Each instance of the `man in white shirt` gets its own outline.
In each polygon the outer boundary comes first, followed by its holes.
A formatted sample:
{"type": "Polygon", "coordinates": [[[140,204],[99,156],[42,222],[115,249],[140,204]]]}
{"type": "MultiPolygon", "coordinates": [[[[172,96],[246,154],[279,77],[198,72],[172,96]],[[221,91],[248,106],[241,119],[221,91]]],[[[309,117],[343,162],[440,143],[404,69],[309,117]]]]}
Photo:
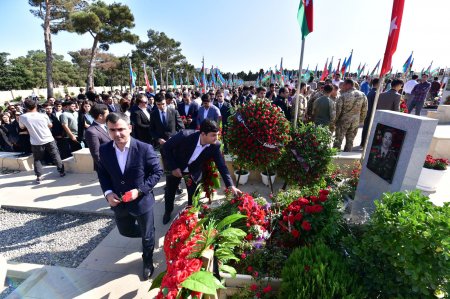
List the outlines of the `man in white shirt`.
{"type": "Polygon", "coordinates": [[[50,130],[52,123],[46,114],[37,112],[37,104],[35,100],[31,99],[26,99],[24,104],[28,112],[20,116],[19,121],[19,125],[22,129],[26,127],[30,135],[30,140],[34,161],[34,170],[37,177],[36,181],[39,185],[42,179],[42,160],[44,159],[46,151],[50,155],[52,160],[57,167],[61,177],[65,176],[64,167],[55,141],[50,130]]]}
{"type": "Polygon", "coordinates": [[[412,95],[411,94],[413,89],[418,83],[417,78],[418,80],[418,75],[414,74],[412,77],[412,79],[406,82],[403,88],[403,90],[405,94],[406,105],[409,107],[410,100],[412,99],[412,95]]]}
{"type": "Polygon", "coordinates": [[[106,119],[109,135],[113,140],[100,147],[98,170],[99,181],[104,195],[115,215],[115,219],[120,235],[132,238],[142,238],[143,278],[148,280],[154,271],[153,260],[153,253],[155,242],[155,234],[153,208],[155,201],[153,190],[163,174],[159,159],[152,146],[131,137],[131,126],[129,117],[121,113],[110,113],[106,119]]]}
{"type": "Polygon", "coordinates": [[[332,79],[332,84],[338,87],[341,86],[339,85],[345,81],[341,80],[341,75],[338,73],[336,73],[333,80],[332,79]]]}

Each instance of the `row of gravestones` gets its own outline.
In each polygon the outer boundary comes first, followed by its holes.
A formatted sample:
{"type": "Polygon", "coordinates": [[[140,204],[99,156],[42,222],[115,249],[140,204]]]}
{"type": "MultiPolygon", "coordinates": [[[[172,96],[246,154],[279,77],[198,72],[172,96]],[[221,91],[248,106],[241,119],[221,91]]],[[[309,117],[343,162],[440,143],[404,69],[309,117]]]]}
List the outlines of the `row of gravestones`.
{"type": "Polygon", "coordinates": [[[374,200],[381,198],[383,193],[411,190],[415,189],[434,133],[439,120],[404,113],[380,110],[376,112],[370,134],[369,141],[362,165],[361,173],[354,200],[352,204],[351,219],[356,222],[361,222],[375,210],[374,200]]]}

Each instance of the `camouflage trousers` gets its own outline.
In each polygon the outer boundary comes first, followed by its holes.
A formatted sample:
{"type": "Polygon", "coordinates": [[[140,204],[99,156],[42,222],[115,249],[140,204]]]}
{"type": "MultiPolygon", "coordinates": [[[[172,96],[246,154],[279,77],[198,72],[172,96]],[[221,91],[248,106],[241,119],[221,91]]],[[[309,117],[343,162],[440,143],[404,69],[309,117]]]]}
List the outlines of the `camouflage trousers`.
{"type": "Polygon", "coordinates": [[[335,139],[333,147],[338,149],[340,151],[341,147],[344,137],[345,137],[346,141],[344,149],[344,152],[348,152],[352,151],[353,146],[353,142],[358,130],[359,123],[354,121],[350,121],[346,122],[342,122],[336,123],[335,134],[335,139]]]}

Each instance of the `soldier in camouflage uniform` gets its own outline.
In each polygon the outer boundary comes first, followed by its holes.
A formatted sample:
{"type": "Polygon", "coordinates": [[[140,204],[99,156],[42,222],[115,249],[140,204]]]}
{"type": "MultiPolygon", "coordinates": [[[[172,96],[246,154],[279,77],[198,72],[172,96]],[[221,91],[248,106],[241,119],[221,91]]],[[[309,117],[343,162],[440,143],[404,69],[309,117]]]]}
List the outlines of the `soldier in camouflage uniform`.
{"type": "Polygon", "coordinates": [[[306,111],[306,115],[305,119],[307,120],[311,120],[312,122],[312,114],[314,101],[319,98],[323,96],[323,91],[324,83],[320,81],[316,90],[312,92],[307,103],[306,111]]]}
{"type": "Polygon", "coordinates": [[[368,107],[368,102],[365,94],[360,91],[355,89],[354,85],[354,81],[350,79],[346,79],[343,85],[341,94],[336,101],[336,131],[334,147],[340,150],[344,135],[346,139],[346,143],[344,149],[345,153],[351,151],[353,146],[353,141],[357,132],[359,124],[363,122],[366,116],[368,107]]]}
{"type": "MultiPolygon", "coordinates": [[[[306,110],[307,99],[304,95],[306,92],[306,83],[302,82],[301,81],[299,96],[298,113],[297,118],[297,122],[303,122],[305,118],[306,110]]],[[[295,102],[298,94],[294,94],[293,97],[291,104],[291,118],[293,124],[295,117],[295,102]]]]}

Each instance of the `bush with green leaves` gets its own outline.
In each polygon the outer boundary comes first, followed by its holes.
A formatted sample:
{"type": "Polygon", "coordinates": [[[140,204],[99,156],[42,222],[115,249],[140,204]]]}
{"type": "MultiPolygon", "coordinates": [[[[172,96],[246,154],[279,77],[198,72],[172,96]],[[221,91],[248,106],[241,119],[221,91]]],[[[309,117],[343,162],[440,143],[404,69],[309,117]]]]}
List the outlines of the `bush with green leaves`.
{"type": "Polygon", "coordinates": [[[280,298],[290,299],[329,298],[340,298],[353,299],[366,298],[364,291],[360,285],[358,278],[351,270],[345,258],[340,254],[334,251],[322,242],[319,242],[312,245],[295,249],[286,262],[282,272],[282,280],[280,298]]]}
{"type": "Polygon", "coordinates": [[[436,206],[428,200],[430,199],[417,191],[412,192],[385,194],[381,201],[376,201],[376,209],[368,222],[361,237],[347,240],[349,252],[354,259],[354,265],[364,279],[365,285],[370,293],[370,298],[432,298],[449,296],[450,280],[450,206],[447,202],[444,206],[436,206]]]}

